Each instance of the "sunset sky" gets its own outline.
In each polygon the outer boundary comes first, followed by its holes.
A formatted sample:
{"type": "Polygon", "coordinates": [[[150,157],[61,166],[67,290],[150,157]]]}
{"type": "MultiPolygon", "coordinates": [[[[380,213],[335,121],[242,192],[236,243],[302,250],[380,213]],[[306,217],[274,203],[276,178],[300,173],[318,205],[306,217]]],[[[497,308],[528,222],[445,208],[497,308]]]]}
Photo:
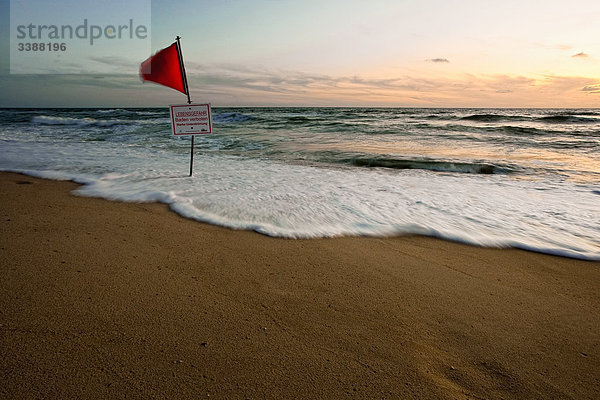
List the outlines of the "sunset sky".
{"type": "MultiPolygon", "coordinates": [[[[0,106],[84,106],[160,106],[185,101],[185,96],[170,89],[139,81],[138,74],[139,64],[152,53],[171,44],[180,34],[192,99],[197,102],[210,102],[216,106],[388,106],[415,107],[600,107],[600,0],[552,1],[436,1],[354,1],[275,1],[198,1],[186,0],[142,2],[151,14],[148,40],[143,47],[137,43],[122,41],[117,46],[101,48],[101,43],[67,72],[62,65],[48,63],[45,74],[10,74],[9,51],[15,45],[10,8],[19,2],[2,0],[0,100],[0,106]]],[[[116,18],[104,13],[119,12],[124,19],[139,11],[119,9],[123,5],[80,1],[73,21],[103,17],[116,18]]],[[[52,2],[40,2],[40,24],[65,23],[51,18],[64,18],[65,12],[51,13],[52,2]]]]}

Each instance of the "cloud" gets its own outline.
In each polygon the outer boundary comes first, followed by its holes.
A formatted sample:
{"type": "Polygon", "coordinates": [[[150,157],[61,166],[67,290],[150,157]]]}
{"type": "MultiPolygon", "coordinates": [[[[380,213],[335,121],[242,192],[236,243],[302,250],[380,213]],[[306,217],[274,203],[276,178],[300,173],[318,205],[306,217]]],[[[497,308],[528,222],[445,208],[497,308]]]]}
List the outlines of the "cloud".
{"type": "Polygon", "coordinates": [[[589,85],[585,86],[580,90],[587,93],[590,94],[600,93],[600,84],[596,84],[594,85],[589,85]]]}
{"type": "Polygon", "coordinates": [[[359,76],[333,76],[322,74],[314,74],[297,71],[281,70],[270,70],[262,68],[223,64],[217,65],[190,64],[188,71],[188,80],[191,86],[215,89],[219,88],[225,91],[236,90],[270,93],[282,93],[290,95],[308,95],[316,93],[345,96],[376,95],[384,97],[397,93],[410,92],[428,92],[435,91],[438,85],[434,79],[413,77],[367,78],[359,76]]]}
{"type": "Polygon", "coordinates": [[[559,50],[563,50],[563,51],[572,49],[572,46],[567,44],[557,44],[553,46],[554,48],[559,50]]]}
{"type": "Polygon", "coordinates": [[[583,52],[580,52],[571,56],[573,58],[588,58],[589,56],[589,55],[583,52]]]}
{"type": "MultiPolygon", "coordinates": [[[[191,92],[195,100],[210,101],[216,105],[267,106],[303,105],[324,106],[357,106],[456,107],[595,107],[600,106],[600,81],[589,77],[544,75],[477,74],[461,73],[437,75],[407,70],[392,76],[331,75],[295,70],[287,70],[258,66],[226,64],[203,64],[190,62],[186,65],[191,92]]],[[[136,75],[73,75],[25,76],[12,75],[0,76],[0,106],[145,106],[160,106],[181,101],[181,94],[155,84],[142,84],[136,75]]]]}
{"type": "Polygon", "coordinates": [[[210,93],[213,98],[232,104],[234,98],[237,104],[256,105],[310,104],[315,105],[358,105],[435,106],[480,107],[484,106],[513,107],[551,107],[559,104],[574,106],[585,103],[589,106],[591,97],[585,95],[600,92],[600,85],[596,87],[597,81],[586,77],[543,75],[532,76],[501,74],[454,74],[443,76],[424,75],[414,71],[392,76],[330,75],[292,70],[284,70],[226,64],[189,64],[188,78],[192,92],[210,93]],[[560,104],[551,99],[562,99],[560,104]],[[517,98],[511,93],[520,93],[517,98]]]}
{"type": "Polygon", "coordinates": [[[552,43],[536,42],[533,44],[537,47],[548,49],[565,51],[573,49],[573,46],[569,44],[563,43],[552,43]]]}
{"type": "Polygon", "coordinates": [[[450,61],[448,59],[444,58],[435,58],[431,59],[427,59],[426,61],[436,63],[450,63],[450,61]]]}
{"type": "Polygon", "coordinates": [[[114,67],[118,71],[122,73],[125,71],[135,71],[132,73],[137,73],[139,65],[140,64],[138,60],[127,59],[123,57],[113,56],[105,56],[103,57],[89,57],[89,60],[94,61],[92,62],[108,65],[114,67]]]}

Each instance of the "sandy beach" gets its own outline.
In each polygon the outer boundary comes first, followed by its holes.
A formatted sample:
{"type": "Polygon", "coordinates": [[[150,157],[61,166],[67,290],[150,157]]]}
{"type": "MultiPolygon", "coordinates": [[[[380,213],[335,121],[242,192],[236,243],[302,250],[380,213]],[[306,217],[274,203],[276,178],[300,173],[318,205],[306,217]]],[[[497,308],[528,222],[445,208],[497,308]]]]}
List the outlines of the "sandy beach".
{"type": "Polygon", "coordinates": [[[10,173],[0,173],[0,351],[1,399],[129,399],[326,399],[349,398],[380,399],[596,399],[600,389],[600,264],[512,249],[486,249],[424,237],[348,238],[305,240],[274,239],[254,232],[230,230],[181,218],[162,204],[119,203],[72,195],[76,183],[48,181],[10,173]]]}

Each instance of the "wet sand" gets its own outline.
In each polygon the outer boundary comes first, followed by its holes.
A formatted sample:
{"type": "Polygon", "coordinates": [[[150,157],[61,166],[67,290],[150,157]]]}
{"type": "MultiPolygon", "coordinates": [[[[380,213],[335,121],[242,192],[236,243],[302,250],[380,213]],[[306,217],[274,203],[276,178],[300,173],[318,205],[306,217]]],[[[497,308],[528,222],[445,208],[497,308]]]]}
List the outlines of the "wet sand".
{"type": "Polygon", "coordinates": [[[512,249],[484,249],[425,237],[369,238],[345,238],[310,240],[275,239],[252,232],[231,230],[183,219],[160,204],[131,204],[74,196],[75,183],[42,180],[11,173],[0,173],[0,398],[166,399],[311,399],[316,398],[417,399],[595,399],[600,391],[600,264],[512,249]]]}

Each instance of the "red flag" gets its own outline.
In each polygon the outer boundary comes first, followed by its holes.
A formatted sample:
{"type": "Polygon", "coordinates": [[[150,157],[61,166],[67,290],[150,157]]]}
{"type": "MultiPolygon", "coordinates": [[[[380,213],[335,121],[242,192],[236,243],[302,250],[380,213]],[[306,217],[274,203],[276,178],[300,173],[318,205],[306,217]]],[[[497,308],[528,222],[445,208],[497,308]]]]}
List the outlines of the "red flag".
{"type": "Polygon", "coordinates": [[[154,55],[150,57],[141,64],[140,71],[140,76],[142,80],[152,81],[179,91],[185,94],[187,94],[182,71],[181,59],[178,50],[177,41],[170,46],[161,50],[154,55]]]}

